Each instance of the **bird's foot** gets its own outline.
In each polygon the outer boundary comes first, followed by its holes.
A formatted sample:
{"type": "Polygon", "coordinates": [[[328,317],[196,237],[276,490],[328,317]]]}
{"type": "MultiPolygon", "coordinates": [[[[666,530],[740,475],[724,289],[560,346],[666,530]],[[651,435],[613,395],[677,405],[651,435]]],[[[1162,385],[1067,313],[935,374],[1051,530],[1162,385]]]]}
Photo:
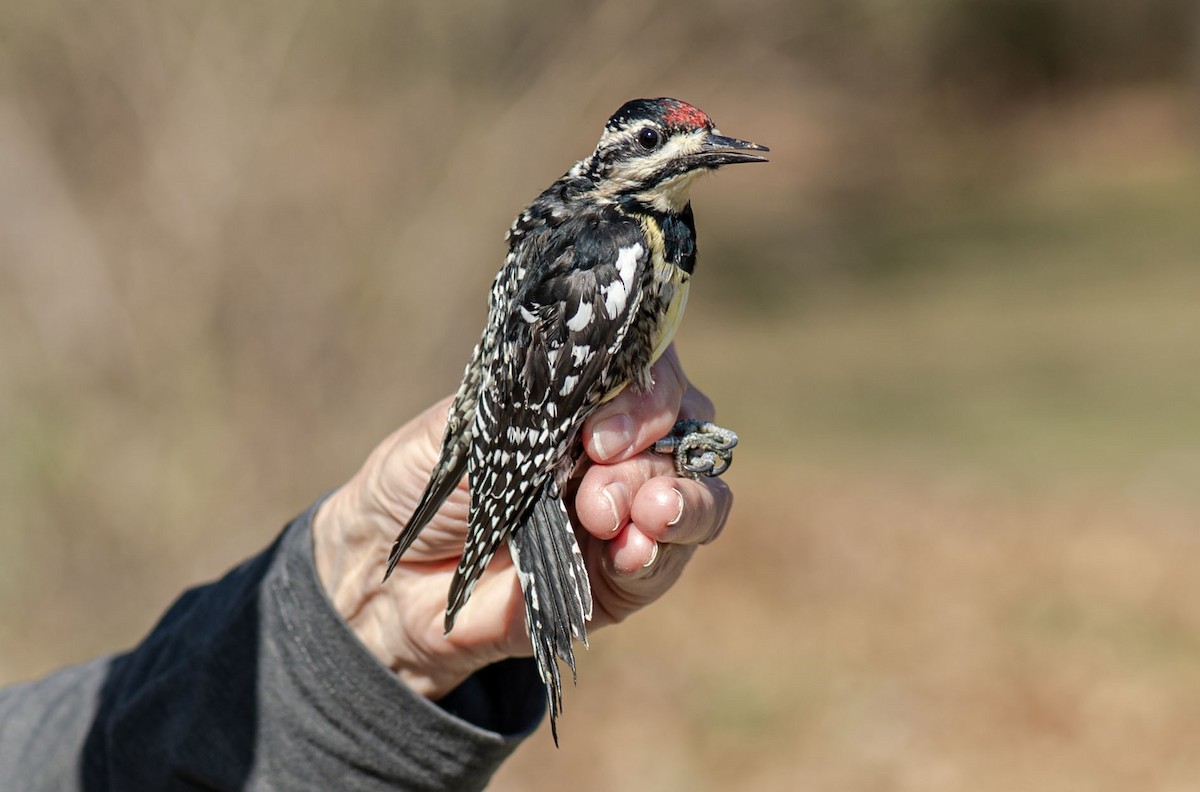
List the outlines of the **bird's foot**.
{"type": "Polygon", "coordinates": [[[656,442],[650,449],[655,453],[673,456],[677,473],[681,476],[696,479],[702,476],[718,477],[727,470],[732,461],[732,449],[738,444],[738,437],[734,432],[707,421],[693,420],[681,420],[675,424],[670,434],[656,442]]]}

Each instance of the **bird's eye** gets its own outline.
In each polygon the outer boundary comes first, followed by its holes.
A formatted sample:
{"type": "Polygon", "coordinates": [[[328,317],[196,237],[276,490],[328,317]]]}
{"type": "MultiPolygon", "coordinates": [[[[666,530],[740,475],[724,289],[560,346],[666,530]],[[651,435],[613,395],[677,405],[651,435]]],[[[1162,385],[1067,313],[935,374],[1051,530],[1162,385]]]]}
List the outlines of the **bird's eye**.
{"type": "Polygon", "coordinates": [[[661,144],[661,136],[657,129],[650,127],[646,127],[639,132],[637,138],[639,145],[644,149],[648,151],[655,149],[661,144]]]}

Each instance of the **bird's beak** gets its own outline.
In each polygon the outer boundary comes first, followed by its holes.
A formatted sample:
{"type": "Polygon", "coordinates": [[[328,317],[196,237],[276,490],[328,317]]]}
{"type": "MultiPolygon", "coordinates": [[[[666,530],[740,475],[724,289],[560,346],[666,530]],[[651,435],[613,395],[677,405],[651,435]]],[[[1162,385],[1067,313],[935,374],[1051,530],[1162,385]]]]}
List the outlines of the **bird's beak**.
{"type": "Polygon", "coordinates": [[[717,167],[729,164],[769,161],[764,157],[749,152],[758,151],[766,152],[770,150],[765,146],[733,138],[710,133],[701,144],[701,148],[698,158],[701,165],[705,167],[717,167]]]}

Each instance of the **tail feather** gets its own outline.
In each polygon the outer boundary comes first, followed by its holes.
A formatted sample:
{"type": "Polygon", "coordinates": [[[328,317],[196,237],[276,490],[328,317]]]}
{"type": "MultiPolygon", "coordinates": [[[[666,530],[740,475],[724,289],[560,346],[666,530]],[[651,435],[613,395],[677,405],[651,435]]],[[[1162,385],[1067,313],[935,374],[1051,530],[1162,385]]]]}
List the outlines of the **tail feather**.
{"type": "Polygon", "coordinates": [[[509,538],[509,546],[525,597],[527,625],[539,674],[546,687],[553,736],[557,746],[556,720],[562,710],[562,684],[558,660],[564,661],[570,669],[574,681],[576,669],[571,637],[587,645],[586,622],[592,617],[592,599],[588,574],[565,507],[553,483],[548,483],[527,519],[509,538]]]}
{"type": "Polygon", "coordinates": [[[385,582],[391,575],[400,558],[458,485],[467,469],[467,455],[465,451],[436,468],[413,514],[395,541],[389,556],[387,568],[384,577],[385,582]]]}
{"type": "Polygon", "coordinates": [[[480,345],[477,344],[465,369],[463,379],[447,414],[447,422],[438,462],[431,473],[431,477],[414,512],[394,543],[383,580],[387,581],[401,557],[460,482],[467,469],[468,453],[472,437],[471,428],[474,421],[478,391],[482,370],[480,364],[480,345]]]}

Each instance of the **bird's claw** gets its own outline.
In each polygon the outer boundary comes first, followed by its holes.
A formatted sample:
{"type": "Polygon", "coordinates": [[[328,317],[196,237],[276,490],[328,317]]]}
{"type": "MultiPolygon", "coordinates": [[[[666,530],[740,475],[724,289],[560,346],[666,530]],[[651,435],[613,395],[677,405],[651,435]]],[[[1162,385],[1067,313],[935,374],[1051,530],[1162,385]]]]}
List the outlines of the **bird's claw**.
{"type": "Polygon", "coordinates": [[[732,461],[732,449],[738,444],[738,437],[734,432],[707,421],[689,420],[678,421],[669,434],[656,442],[651,449],[655,453],[673,456],[677,473],[681,476],[696,479],[703,476],[712,477],[719,476],[727,470],[732,461]]]}

